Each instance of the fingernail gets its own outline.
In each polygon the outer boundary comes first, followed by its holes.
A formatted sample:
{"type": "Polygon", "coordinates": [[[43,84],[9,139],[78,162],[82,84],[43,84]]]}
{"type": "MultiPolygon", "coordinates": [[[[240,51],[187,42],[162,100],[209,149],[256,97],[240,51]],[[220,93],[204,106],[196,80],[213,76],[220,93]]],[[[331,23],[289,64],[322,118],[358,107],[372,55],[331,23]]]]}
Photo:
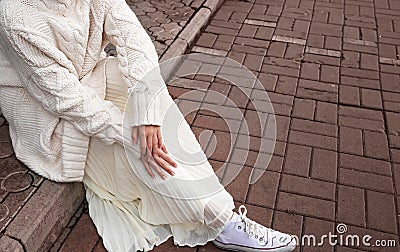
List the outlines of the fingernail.
{"type": "Polygon", "coordinates": [[[172,171],[171,170],[171,175],[174,176],[176,174],[172,171]]]}
{"type": "Polygon", "coordinates": [[[162,177],[164,181],[166,178],[166,176],[164,175],[162,177]]]}

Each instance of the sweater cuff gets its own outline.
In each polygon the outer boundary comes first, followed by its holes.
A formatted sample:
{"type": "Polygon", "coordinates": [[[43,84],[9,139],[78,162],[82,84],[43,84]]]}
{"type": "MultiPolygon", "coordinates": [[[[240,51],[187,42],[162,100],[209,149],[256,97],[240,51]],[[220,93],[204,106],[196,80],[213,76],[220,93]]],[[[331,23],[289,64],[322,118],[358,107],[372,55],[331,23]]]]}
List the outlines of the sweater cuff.
{"type": "Polygon", "coordinates": [[[131,92],[133,101],[132,120],[132,127],[144,125],[152,125],[161,126],[162,120],[160,110],[160,97],[159,92],[154,93],[145,91],[141,92],[131,92]]]}

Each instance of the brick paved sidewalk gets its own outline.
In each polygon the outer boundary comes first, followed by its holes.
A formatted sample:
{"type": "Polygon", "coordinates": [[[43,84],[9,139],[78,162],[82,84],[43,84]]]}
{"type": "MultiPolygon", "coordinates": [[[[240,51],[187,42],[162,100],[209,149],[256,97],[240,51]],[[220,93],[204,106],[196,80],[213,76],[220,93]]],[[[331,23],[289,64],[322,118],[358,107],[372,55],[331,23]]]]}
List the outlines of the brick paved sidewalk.
{"type": "MultiPolygon", "coordinates": [[[[30,207],[43,204],[43,200],[37,195],[41,188],[45,187],[52,190],[52,183],[48,183],[43,186],[45,180],[28,169],[27,167],[17,160],[13,151],[10,137],[8,124],[0,114],[0,227],[0,252],[4,249],[22,249],[22,246],[26,246],[25,242],[32,242],[29,232],[31,230],[24,230],[23,235],[19,229],[14,228],[12,232],[22,236],[22,238],[11,235],[8,229],[27,204],[30,203],[30,207]],[[33,199],[35,194],[39,199],[33,199]],[[36,200],[41,202],[33,202],[36,200]]],[[[151,1],[139,0],[127,0],[128,5],[131,7],[147,31],[154,43],[157,51],[160,58],[166,54],[178,36],[190,23],[190,21],[201,8],[208,8],[208,4],[204,7],[206,0],[170,0],[166,1],[160,0],[151,1]]],[[[58,189],[57,193],[66,193],[70,195],[64,197],[70,200],[76,200],[82,196],[82,189],[77,186],[73,186],[68,189],[59,189],[63,186],[54,186],[58,189]],[[77,194],[80,188],[80,195],[75,196],[70,194],[77,194]]],[[[57,222],[61,227],[61,220],[53,219],[60,217],[56,214],[51,217],[51,222],[57,222]]],[[[37,244],[36,238],[33,238],[35,246],[48,247],[53,244],[37,244]]],[[[114,48],[110,47],[106,49],[110,55],[115,54],[114,48]]],[[[50,231],[50,235],[54,236],[55,230],[45,230],[50,231]]],[[[50,203],[60,204],[60,201],[50,203]]],[[[25,213],[32,214],[27,209],[25,213]]],[[[78,212],[82,213],[82,206],[78,212]]],[[[185,38],[180,38],[181,41],[185,41],[185,38]]],[[[52,198],[63,197],[58,195],[52,198]]],[[[28,246],[24,249],[30,250],[28,246]]],[[[41,232],[36,229],[35,232],[41,232]]],[[[70,208],[75,207],[71,205],[70,208]]]]}
{"type": "MultiPolygon", "coordinates": [[[[258,146],[264,135],[257,132],[258,126],[254,122],[253,98],[249,99],[237,87],[219,79],[201,75],[190,76],[184,85],[171,83],[169,87],[171,94],[176,97],[197,87],[204,88],[202,96],[178,101],[184,104],[203,108],[211,104],[229,107],[225,102],[206,99],[211,90],[225,94],[244,112],[244,119],[256,129],[250,130],[251,142],[245,169],[240,174],[227,188],[238,204],[247,204],[250,217],[273,228],[300,236],[314,234],[318,238],[329,233],[338,234],[335,227],[342,222],[347,225],[349,235],[369,235],[375,239],[393,239],[398,244],[396,248],[330,246],[327,241],[322,247],[303,246],[296,251],[399,251],[400,175],[400,46],[400,0],[264,0],[236,1],[228,0],[223,4],[191,51],[227,56],[247,66],[261,81],[273,104],[276,115],[277,129],[277,142],[271,162],[261,179],[252,185],[248,186],[248,177],[254,165],[258,146]]],[[[218,141],[214,152],[209,155],[211,163],[218,168],[226,162],[234,163],[235,151],[230,160],[229,149],[240,150],[240,140],[232,147],[227,139],[231,136],[223,119],[200,109],[187,117],[196,135],[205,130],[211,130],[218,141]]],[[[105,251],[87,214],[85,210],[64,242],[62,251],[105,251]]],[[[216,251],[212,245],[196,248],[175,248],[171,240],[154,251],[216,251]]],[[[192,62],[196,69],[207,68],[212,62],[192,62]]],[[[232,118],[240,122],[243,118],[232,118]]]]}

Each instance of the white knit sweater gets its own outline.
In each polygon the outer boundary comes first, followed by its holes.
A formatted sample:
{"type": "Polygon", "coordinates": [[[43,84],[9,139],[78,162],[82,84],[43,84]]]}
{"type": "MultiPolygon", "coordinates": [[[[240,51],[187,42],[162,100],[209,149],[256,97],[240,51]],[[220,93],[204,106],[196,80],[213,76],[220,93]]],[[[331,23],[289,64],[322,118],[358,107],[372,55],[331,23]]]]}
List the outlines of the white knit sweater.
{"type": "Polygon", "coordinates": [[[89,137],[98,137],[106,144],[123,143],[122,128],[123,113],[113,103],[104,100],[105,76],[98,76],[105,71],[93,71],[94,68],[104,67],[99,63],[105,57],[103,49],[110,42],[116,46],[120,70],[132,96],[134,102],[132,126],[151,124],[160,125],[158,96],[155,95],[164,83],[158,69],[158,56],[151,40],[134,14],[124,0],[0,0],[0,107],[10,126],[10,134],[16,156],[30,168],[39,174],[55,181],[80,181],[83,176],[88,147],[89,137]],[[155,74],[143,81],[144,74],[155,67],[155,74]]]}

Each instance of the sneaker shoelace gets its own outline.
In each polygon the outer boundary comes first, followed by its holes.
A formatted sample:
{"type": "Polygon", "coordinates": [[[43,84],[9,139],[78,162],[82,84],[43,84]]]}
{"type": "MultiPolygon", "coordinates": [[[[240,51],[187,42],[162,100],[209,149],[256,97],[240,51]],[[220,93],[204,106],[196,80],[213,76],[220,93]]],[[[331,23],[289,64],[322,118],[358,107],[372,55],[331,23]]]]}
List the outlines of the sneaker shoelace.
{"type": "Polygon", "coordinates": [[[243,231],[247,233],[250,237],[254,237],[258,242],[260,245],[264,246],[267,244],[268,240],[268,232],[272,232],[273,230],[269,228],[265,227],[250,219],[246,216],[247,214],[247,210],[245,206],[241,205],[238,210],[238,212],[242,222],[244,223],[245,227],[243,231]]]}

